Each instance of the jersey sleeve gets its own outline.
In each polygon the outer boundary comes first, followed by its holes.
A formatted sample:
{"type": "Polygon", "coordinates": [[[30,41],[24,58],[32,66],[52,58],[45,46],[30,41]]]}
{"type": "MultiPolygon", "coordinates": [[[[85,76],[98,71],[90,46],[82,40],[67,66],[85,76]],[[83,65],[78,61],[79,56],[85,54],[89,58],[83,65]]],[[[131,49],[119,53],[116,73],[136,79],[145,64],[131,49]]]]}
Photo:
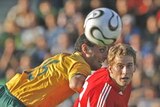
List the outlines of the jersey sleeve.
{"type": "Polygon", "coordinates": [[[81,74],[87,77],[87,76],[91,74],[91,70],[89,66],[87,64],[83,63],[79,63],[75,64],[69,72],[68,74],[69,76],[69,81],[74,75],[78,74],[81,74]]]}

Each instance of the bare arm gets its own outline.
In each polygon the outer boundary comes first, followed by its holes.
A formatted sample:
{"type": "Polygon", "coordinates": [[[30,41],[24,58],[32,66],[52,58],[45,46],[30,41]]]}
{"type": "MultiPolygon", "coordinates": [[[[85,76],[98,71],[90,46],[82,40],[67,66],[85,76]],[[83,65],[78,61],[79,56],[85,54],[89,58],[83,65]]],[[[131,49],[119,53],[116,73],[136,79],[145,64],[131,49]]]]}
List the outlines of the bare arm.
{"type": "Polygon", "coordinates": [[[69,82],[69,87],[75,91],[78,92],[82,91],[81,90],[83,85],[86,78],[87,77],[81,74],[75,74],[77,75],[73,76],[69,82]]]}

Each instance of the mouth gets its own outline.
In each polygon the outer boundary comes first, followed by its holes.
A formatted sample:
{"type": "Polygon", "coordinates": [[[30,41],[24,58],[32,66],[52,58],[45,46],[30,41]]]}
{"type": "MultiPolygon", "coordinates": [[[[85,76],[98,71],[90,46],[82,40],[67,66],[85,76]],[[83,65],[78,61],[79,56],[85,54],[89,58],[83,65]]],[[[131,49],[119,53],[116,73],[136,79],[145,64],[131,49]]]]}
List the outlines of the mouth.
{"type": "Polygon", "coordinates": [[[121,80],[126,81],[130,80],[129,79],[129,77],[122,77],[121,80]]]}

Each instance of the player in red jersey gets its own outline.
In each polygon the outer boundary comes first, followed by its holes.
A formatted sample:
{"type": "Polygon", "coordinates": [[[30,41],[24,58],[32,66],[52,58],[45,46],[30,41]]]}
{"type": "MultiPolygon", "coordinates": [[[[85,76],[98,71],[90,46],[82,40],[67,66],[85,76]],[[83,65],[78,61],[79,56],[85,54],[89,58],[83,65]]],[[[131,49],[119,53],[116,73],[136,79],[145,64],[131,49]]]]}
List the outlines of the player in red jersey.
{"type": "Polygon", "coordinates": [[[108,63],[108,67],[106,68],[102,68],[96,71],[86,79],[84,86],[83,84],[83,89],[80,94],[78,99],[77,100],[74,105],[74,107],[128,107],[128,102],[130,97],[131,89],[131,81],[134,71],[135,73],[136,67],[136,54],[132,47],[126,44],[119,44],[112,46],[109,50],[107,59],[108,63]]]}

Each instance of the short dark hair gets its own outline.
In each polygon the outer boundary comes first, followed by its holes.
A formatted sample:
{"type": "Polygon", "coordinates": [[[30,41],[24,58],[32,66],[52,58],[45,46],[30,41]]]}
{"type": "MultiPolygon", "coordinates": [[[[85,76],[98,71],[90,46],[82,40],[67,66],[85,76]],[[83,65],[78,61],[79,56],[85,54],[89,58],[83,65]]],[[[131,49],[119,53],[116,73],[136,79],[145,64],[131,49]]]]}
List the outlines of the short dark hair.
{"type": "Polygon", "coordinates": [[[83,35],[79,36],[75,43],[74,50],[77,51],[82,52],[82,51],[81,47],[83,43],[84,45],[84,43],[90,47],[93,47],[95,45],[92,43],[87,39],[85,34],[81,34],[83,35]]]}

